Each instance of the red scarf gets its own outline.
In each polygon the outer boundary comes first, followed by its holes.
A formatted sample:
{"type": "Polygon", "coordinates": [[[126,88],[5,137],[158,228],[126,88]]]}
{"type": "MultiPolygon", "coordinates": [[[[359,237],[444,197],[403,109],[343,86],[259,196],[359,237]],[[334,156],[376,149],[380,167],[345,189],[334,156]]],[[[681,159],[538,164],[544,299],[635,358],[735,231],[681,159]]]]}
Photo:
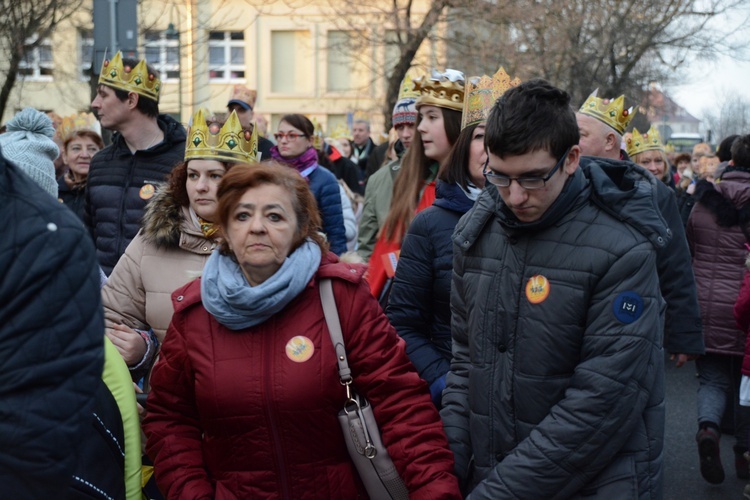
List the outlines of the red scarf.
{"type": "MultiPolygon", "coordinates": [[[[372,295],[377,299],[379,299],[388,278],[393,276],[393,267],[388,262],[397,262],[403,238],[396,240],[388,240],[385,235],[385,231],[383,231],[377,241],[370,259],[366,278],[369,282],[372,295]]],[[[434,203],[436,196],[435,192],[436,182],[433,180],[426,185],[423,192],[417,207],[415,211],[415,215],[429,207],[434,203]]]]}

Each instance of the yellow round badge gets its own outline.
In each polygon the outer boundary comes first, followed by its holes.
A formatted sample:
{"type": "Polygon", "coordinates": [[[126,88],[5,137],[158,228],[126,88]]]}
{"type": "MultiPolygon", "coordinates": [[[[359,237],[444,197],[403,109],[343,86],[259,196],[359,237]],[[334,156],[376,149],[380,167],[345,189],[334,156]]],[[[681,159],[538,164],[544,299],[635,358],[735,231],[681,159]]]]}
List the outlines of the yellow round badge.
{"type": "Polygon", "coordinates": [[[312,342],[309,338],[302,336],[294,336],[286,345],[286,353],[289,359],[295,362],[301,363],[310,359],[314,352],[314,346],[312,342]]]}
{"type": "Polygon", "coordinates": [[[547,299],[550,291],[550,284],[546,277],[540,275],[532,276],[527,283],[525,291],[528,301],[533,304],[537,304],[542,302],[547,299]]]}
{"type": "Polygon", "coordinates": [[[151,198],[154,194],[155,192],[155,188],[153,185],[149,184],[145,184],[140,190],[139,195],[143,200],[147,200],[151,198]]]}

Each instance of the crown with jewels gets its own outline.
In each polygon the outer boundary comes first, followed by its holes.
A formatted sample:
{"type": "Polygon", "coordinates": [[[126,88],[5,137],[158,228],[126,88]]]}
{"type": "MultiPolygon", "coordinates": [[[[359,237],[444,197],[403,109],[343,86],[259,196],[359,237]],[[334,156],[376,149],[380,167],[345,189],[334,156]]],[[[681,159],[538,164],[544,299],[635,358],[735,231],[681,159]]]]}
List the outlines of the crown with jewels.
{"type": "Polygon", "coordinates": [[[86,131],[95,133],[101,137],[101,125],[93,113],[81,113],[67,116],[62,118],[60,123],[57,128],[56,133],[57,137],[63,144],[74,137],[75,133],[86,131]]]}
{"type": "Polygon", "coordinates": [[[347,125],[343,123],[339,123],[332,131],[329,137],[332,139],[346,139],[351,141],[353,138],[352,132],[349,129],[347,125]]]}
{"type": "Polygon", "coordinates": [[[664,145],[662,144],[658,130],[652,125],[646,133],[642,135],[634,128],[632,132],[631,137],[626,140],[626,150],[628,155],[632,158],[636,155],[648,151],[664,151],[664,145]]]}
{"type": "Polygon", "coordinates": [[[424,105],[428,105],[460,111],[463,111],[464,89],[464,74],[459,71],[451,69],[447,69],[443,74],[433,69],[432,73],[429,79],[425,77],[421,77],[414,80],[414,90],[420,93],[416,103],[417,109],[424,105]]]}
{"type": "Polygon", "coordinates": [[[579,110],[580,113],[596,118],[609,126],[622,135],[635,114],[632,106],[626,110],[624,107],[624,94],[613,100],[609,99],[602,99],[597,97],[598,89],[596,89],[586,100],[579,110]]]}
{"type": "Polygon", "coordinates": [[[122,54],[119,50],[111,60],[105,59],[103,63],[99,78],[98,83],[119,89],[128,92],[133,92],[150,99],[158,102],[162,84],[160,79],[153,73],[149,72],[145,59],[138,62],[134,68],[123,64],[122,58],[122,54]]]}
{"type": "Polygon", "coordinates": [[[484,75],[480,77],[473,77],[467,80],[465,88],[465,98],[463,104],[463,109],[461,129],[481,122],[486,121],[492,107],[495,103],[508,89],[518,86],[521,82],[520,78],[511,79],[503,67],[500,67],[496,73],[491,77],[484,75]]]}
{"type": "Polygon", "coordinates": [[[235,111],[233,110],[223,125],[212,116],[207,119],[207,113],[199,109],[194,115],[188,129],[185,157],[185,161],[192,159],[209,159],[223,162],[246,163],[253,163],[257,161],[258,155],[258,127],[254,125],[252,131],[244,129],[235,111]]]}

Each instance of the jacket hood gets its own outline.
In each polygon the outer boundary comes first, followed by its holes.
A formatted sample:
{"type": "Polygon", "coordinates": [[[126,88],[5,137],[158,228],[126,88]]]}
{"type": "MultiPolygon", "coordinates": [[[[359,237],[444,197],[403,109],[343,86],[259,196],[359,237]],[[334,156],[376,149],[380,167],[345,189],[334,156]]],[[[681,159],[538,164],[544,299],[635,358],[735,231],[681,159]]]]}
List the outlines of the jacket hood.
{"type": "Polygon", "coordinates": [[[731,170],[724,173],[721,177],[721,181],[716,183],[716,190],[722,194],[726,198],[730,200],[735,206],[740,207],[750,203],[750,172],[738,170],[731,170]]]}
{"type": "Polygon", "coordinates": [[[462,188],[457,184],[438,181],[436,185],[436,198],[434,205],[445,209],[460,213],[466,213],[473,205],[475,202],[468,198],[462,188]]]}
{"type": "Polygon", "coordinates": [[[181,231],[184,221],[183,207],[177,201],[167,185],[158,187],[154,195],[146,206],[143,218],[143,224],[142,228],[144,239],[158,247],[175,247],[179,246],[181,231]]]}
{"type": "Polygon", "coordinates": [[[604,211],[621,221],[629,224],[648,238],[656,248],[664,247],[673,235],[659,208],[658,197],[658,188],[669,189],[645,169],[629,161],[614,160],[596,157],[584,157],[580,161],[580,168],[589,180],[592,188],[591,199],[604,211]]]}
{"type": "Polygon", "coordinates": [[[712,214],[716,222],[720,227],[727,228],[739,226],[746,238],[750,242],[750,203],[748,203],[750,196],[750,174],[742,174],[745,178],[745,182],[721,182],[715,185],[705,180],[698,180],[694,195],[696,202],[702,205],[712,214]]]}

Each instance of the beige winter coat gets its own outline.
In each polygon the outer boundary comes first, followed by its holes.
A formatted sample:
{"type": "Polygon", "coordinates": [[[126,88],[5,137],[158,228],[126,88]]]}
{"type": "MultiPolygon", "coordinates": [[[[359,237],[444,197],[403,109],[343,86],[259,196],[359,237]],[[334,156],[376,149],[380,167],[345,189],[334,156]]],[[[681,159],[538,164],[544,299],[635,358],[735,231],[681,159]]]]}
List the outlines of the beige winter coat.
{"type": "Polygon", "coordinates": [[[187,207],[180,206],[169,191],[165,189],[156,194],[148,206],[145,214],[143,227],[129,245],[117,264],[102,291],[103,303],[107,328],[118,322],[132,328],[146,330],[151,328],[162,343],[173,313],[171,294],[174,290],[199,276],[207,259],[217,243],[204,237],[198,225],[193,220],[187,207]]]}

